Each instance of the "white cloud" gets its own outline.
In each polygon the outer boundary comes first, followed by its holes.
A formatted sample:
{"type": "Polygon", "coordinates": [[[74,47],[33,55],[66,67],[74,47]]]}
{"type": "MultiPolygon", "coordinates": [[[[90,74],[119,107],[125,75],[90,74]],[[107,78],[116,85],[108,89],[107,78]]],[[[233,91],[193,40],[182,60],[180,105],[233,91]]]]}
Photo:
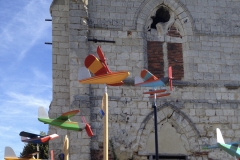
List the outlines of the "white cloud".
{"type": "Polygon", "coordinates": [[[33,106],[37,107],[42,106],[46,108],[50,105],[50,101],[45,99],[37,98],[32,95],[27,95],[20,93],[16,93],[10,92],[6,94],[13,100],[9,101],[10,102],[15,103],[19,103],[27,106],[33,106]]]}
{"type": "Polygon", "coordinates": [[[44,72],[35,68],[31,70],[33,71],[35,77],[34,78],[39,81],[44,81],[49,80],[49,77],[46,76],[46,74],[44,74],[44,72]]]}
{"type": "Polygon", "coordinates": [[[45,33],[48,31],[45,31],[51,27],[50,23],[44,21],[44,19],[49,17],[49,12],[42,12],[42,10],[49,10],[49,4],[50,3],[45,0],[30,0],[32,1],[28,1],[28,4],[12,17],[10,18],[12,18],[9,22],[4,28],[3,30],[0,30],[0,37],[5,37],[0,39],[0,48],[2,49],[1,53],[4,54],[12,54],[18,57],[19,61],[20,60],[25,57],[27,52],[36,42],[36,41],[42,37],[46,37],[49,33],[45,33]]]}
{"type": "Polygon", "coordinates": [[[52,0],[29,0],[27,1],[17,0],[5,2],[0,0],[0,51],[1,49],[0,58],[0,118],[1,116],[0,125],[0,135],[1,139],[0,146],[0,157],[3,157],[5,146],[11,146],[18,156],[24,145],[21,141],[19,135],[20,131],[29,131],[37,134],[41,131],[47,131],[48,125],[38,122],[37,117],[38,107],[41,106],[48,108],[51,101],[51,77],[47,77],[51,68],[47,69],[47,65],[42,68],[46,69],[44,71],[41,67],[46,64],[46,62],[42,63],[39,60],[36,66],[36,60],[43,59],[48,59],[43,56],[47,56],[51,57],[51,50],[47,50],[50,55],[44,55],[36,54],[36,52],[41,53],[43,49],[40,44],[44,44],[44,40],[48,41],[51,36],[51,23],[43,21],[47,18],[50,18],[49,9],[52,0]]]}

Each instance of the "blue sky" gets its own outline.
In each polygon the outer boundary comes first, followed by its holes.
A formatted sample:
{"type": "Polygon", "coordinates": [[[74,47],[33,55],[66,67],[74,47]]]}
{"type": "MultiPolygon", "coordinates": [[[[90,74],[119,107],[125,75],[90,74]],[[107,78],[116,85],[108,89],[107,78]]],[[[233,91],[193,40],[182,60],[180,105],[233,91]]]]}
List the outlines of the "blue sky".
{"type": "Polygon", "coordinates": [[[37,120],[38,107],[41,106],[48,108],[52,99],[52,49],[51,45],[45,45],[44,42],[51,42],[52,40],[51,22],[44,21],[51,18],[49,10],[52,0],[16,0],[12,1],[0,0],[0,80],[0,159],[3,159],[5,146],[11,146],[15,151],[18,157],[24,145],[21,141],[19,135],[20,131],[24,131],[38,133],[41,131],[48,132],[48,126],[41,123],[37,120]]]}

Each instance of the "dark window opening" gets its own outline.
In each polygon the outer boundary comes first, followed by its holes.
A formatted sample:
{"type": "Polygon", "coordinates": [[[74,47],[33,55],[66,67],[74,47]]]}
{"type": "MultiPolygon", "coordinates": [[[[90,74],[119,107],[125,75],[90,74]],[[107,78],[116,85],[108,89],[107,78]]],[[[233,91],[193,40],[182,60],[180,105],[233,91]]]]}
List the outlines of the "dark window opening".
{"type": "Polygon", "coordinates": [[[165,7],[161,6],[157,11],[155,16],[151,17],[153,21],[151,25],[151,28],[156,29],[156,24],[160,22],[163,23],[168,22],[170,18],[170,15],[168,9],[165,7]]]}

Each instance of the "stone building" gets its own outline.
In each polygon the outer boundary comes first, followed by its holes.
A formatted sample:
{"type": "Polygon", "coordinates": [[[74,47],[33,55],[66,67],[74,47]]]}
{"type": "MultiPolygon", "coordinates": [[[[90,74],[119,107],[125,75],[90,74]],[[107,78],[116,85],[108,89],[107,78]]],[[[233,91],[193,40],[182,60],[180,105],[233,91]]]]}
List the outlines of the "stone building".
{"type": "Polygon", "coordinates": [[[58,133],[62,138],[50,142],[50,149],[54,149],[56,154],[62,151],[63,136],[68,134],[70,141],[70,160],[101,160],[103,141],[103,121],[98,114],[104,89],[104,85],[83,85],[78,82],[78,69],[84,66],[84,59],[89,54],[96,54],[96,48],[100,45],[108,60],[108,65],[112,71],[127,70],[131,73],[123,86],[117,87],[108,87],[109,101],[109,137],[110,141],[109,152],[112,158],[116,157],[120,160],[143,160],[152,159],[155,152],[154,145],[154,126],[152,104],[152,100],[142,93],[150,88],[135,87],[133,83],[134,77],[139,76],[141,70],[146,68],[159,77],[167,76],[167,69],[169,65],[173,66],[174,88],[172,93],[169,97],[157,99],[158,113],[159,154],[177,159],[189,159],[193,160],[210,159],[214,160],[221,159],[232,159],[229,155],[219,149],[213,150],[202,150],[202,145],[216,143],[216,136],[215,129],[220,127],[226,142],[239,141],[240,133],[240,114],[239,110],[240,104],[240,27],[240,0],[234,0],[53,0],[50,10],[52,16],[53,78],[53,99],[49,111],[50,117],[55,117],[64,112],[79,108],[81,113],[71,119],[75,121],[80,121],[83,114],[91,125],[95,136],[90,139],[85,132],[77,132],[64,130],[50,126],[49,133],[58,133]],[[100,42],[96,40],[103,40],[114,41],[115,43],[100,42]]]}

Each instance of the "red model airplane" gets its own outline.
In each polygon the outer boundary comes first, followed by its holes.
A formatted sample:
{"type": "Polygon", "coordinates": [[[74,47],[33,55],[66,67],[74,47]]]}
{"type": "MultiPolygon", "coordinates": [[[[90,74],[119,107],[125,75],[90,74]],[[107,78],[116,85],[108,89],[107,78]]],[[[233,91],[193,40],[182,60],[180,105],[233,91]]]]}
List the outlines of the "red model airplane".
{"type": "Polygon", "coordinates": [[[122,80],[123,80],[129,76],[131,74],[127,71],[122,71],[112,72],[108,67],[105,56],[100,47],[99,45],[97,48],[97,53],[100,59],[100,61],[98,58],[91,54],[87,56],[84,63],[85,63],[86,69],[85,67],[81,67],[79,70],[79,82],[85,84],[106,84],[112,86],[119,86],[123,84],[122,80]],[[89,71],[94,75],[92,78],[89,72],[89,71]]]}

